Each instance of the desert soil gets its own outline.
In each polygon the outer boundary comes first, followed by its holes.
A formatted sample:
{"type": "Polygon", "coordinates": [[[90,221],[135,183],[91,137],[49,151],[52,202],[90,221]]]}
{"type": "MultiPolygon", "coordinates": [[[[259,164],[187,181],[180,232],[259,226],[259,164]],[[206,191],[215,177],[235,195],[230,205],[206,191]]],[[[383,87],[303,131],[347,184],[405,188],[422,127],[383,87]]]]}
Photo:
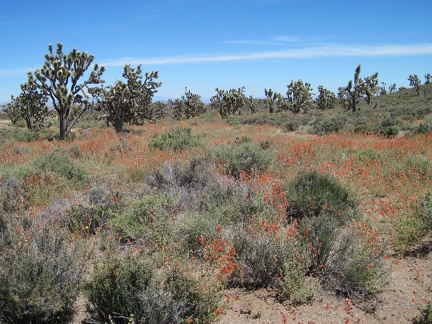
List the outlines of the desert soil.
{"type": "Polygon", "coordinates": [[[239,324],[252,323],[366,323],[410,323],[420,313],[419,309],[424,309],[427,305],[427,301],[431,301],[432,285],[432,254],[430,249],[420,257],[409,257],[389,260],[388,265],[391,269],[386,284],[378,295],[373,300],[359,301],[354,299],[350,302],[343,297],[335,295],[323,290],[318,293],[315,299],[306,305],[293,306],[288,303],[279,303],[273,291],[262,290],[251,292],[240,290],[229,290],[229,298],[225,308],[215,323],[239,324]]]}

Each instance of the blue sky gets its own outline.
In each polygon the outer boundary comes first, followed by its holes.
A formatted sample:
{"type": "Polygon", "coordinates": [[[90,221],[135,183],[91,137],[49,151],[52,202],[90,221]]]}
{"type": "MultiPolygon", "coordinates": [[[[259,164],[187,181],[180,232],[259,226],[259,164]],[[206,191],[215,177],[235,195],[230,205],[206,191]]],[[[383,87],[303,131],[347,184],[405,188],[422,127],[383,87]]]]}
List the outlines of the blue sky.
{"type": "Polygon", "coordinates": [[[352,77],[357,64],[362,64],[362,77],[379,71],[379,80],[400,86],[408,86],[407,76],[417,74],[423,82],[425,73],[432,73],[432,0],[391,1],[309,0],[148,0],[100,1],[95,0],[53,1],[14,1],[3,1],[0,13],[0,102],[8,102],[11,95],[20,94],[20,84],[27,80],[27,71],[42,67],[49,44],[63,43],[66,53],[73,48],[93,54],[96,62],[107,67],[103,77],[108,85],[121,78],[124,64],[142,64],[143,71],[159,70],[161,85],[158,96],[177,98],[183,94],[185,87],[205,98],[213,97],[216,87],[223,89],[246,87],[246,96],[263,97],[265,87],[285,94],[287,84],[298,79],[311,83],[314,90],[321,85],[335,92],[339,86],[345,86],[352,77]]]}

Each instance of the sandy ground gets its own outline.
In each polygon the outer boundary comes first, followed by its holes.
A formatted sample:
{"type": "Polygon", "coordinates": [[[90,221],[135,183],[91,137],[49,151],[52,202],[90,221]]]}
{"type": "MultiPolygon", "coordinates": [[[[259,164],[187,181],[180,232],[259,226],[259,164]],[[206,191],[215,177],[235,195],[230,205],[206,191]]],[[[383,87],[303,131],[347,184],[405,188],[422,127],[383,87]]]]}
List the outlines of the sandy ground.
{"type": "Polygon", "coordinates": [[[295,307],[287,303],[278,302],[275,295],[271,291],[261,290],[254,292],[247,292],[240,290],[233,290],[229,292],[230,296],[239,296],[238,300],[231,297],[224,310],[215,323],[239,324],[252,323],[359,323],[412,323],[413,318],[419,314],[419,308],[425,308],[432,295],[432,256],[430,252],[420,258],[408,257],[401,260],[388,261],[391,268],[387,283],[375,299],[361,302],[354,300],[350,302],[343,297],[339,297],[322,290],[310,304],[295,307]]]}

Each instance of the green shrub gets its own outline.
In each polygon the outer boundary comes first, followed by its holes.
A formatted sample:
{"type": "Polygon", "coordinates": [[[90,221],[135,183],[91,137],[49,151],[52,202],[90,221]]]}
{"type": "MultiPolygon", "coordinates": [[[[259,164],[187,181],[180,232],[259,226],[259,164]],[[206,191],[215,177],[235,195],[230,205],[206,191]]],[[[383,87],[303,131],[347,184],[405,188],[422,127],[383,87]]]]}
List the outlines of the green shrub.
{"type": "Polygon", "coordinates": [[[322,270],[321,281],[325,286],[337,291],[350,298],[354,297],[365,298],[378,292],[381,287],[384,283],[388,272],[384,267],[384,258],[385,248],[379,240],[372,239],[362,230],[353,227],[344,231],[341,231],[334,242],[329,256],[329,260],[322,270]]]}
{"type": "Polygon", "coordinates": [[[0,213],[4,213],[13,212],[18,210],[27,206],[28,202],[28,192],[27,192],[23,181],[18,179],[14,176],[8,176],[0,182],[0,213]]]}
{"type": "Polygon", "coordinates": [[[236,256],[241,268],[241,276],[233,279],[234,282],[238,280],[238,284],[249,288],[272,287],[276,287],[277,278],[281,275],[284,260],[287,252],[283,245],[282,241],[277,240],[275,236],[271,236],[264,234],[252,236],[244,232],[239,232],[235,237],[233,242],[237,252],[236,256]]]}
{"type": "Polygon", "coordinates": [[[205,158],[195,158],[181,165],[177,162],[174,165],[164,164],[163,168],[155,171],[148,177],[146,181],[149,186],[178,198],[178,202],[181,210],[203,210],[217,206],[222,204],[231,196],[234,189],[228,184],[223,182],[212,170],[212,165],[210,161],[205,158]]]}
{"type": "Polygon", "coordinates": [[[339,113],[339,114],[328,116],[330,117],[318,118],[314,118],[310,123],[310,133],[314,134],[323,135],[330,133],[337,132],[345,128],[350,119],[346,113],[339,113]]]}
{"type": "Polygon", "coordinates": [[[297,128],[301,126],[307,125],[313,117],[313,114],[309,113],[305,114],[295,114],[291,112],[267,113],[261,113],[255,114],[245,117],[241,119],[242,124],[266,124],[283,127],[285,131],[289,131],[289,127],[293,126],[297,128]]]}
{"type": "Polygon", "coordinates": [[[18,142],[31,142],[35,141],[38,137],[38,135],[30,130],[28,129],[24,129],[13,133],[11,137],[12,140],[18,142]]]}
{"type": "Polygon", "coordinates": [[[157,148],[161,150],[176,150],[185,149],[191,147],[198,146],[201,144],[200,135],[193,135],[191,128],[185,127],[179,127],[177,128],[173,128],[166,132],[161,135],[155,134],[149,144],[150,148],[157,148]]]}
{"type": "Polygon", "coordinates": [[[287,194],[290,204],[287,209],[287,216],[292,218],[299,219],[309,216],[317,216],[324,212],[337,219],[339,224],[343,224],[352,219],[356,214],[356,203],[350,196],[349,191],[342,186],[336,179],[329,175],[322,174],[316,171],[311,171],[298,176],[292,183],[288,184],[287,194]]]}
{"type": "Polygon", "coordinates": [[[414,209],[413,213],[404,217],[394,220],[393,224],[395,231],[395,241],[397,248],[403,253],[409,253],[415,245],[428,233],[432,231],[432,192],[428,192],[419,202],[414,209]]]}
{"type": "Polygon", "coordinates": [[[396,169],[400,172],[402,171],[411,177],[415,174],[423,181],[428,181],[432,179],[432,163],[427,156],[421,155],[410,155],[401,161],[396,165],[396,169]]]}
{"type": "Polygon", "coordinates": [[[290,120],[286,122],[282,125],[282,130],[285,132],[293,132],[297,130],[301,126],[299,122],[295,120],[290,120]]]}
{"type": "Polygon", "coordinates": [[[11,222],[0,230],[0,322],[5,323],[63,323],[73,312],[72,306],[77,296],[79,287],[84,273],[84,263],[88,254],[75,242],[73,244],[66,231],[44,225],[37,220],[33,219],[21,223],[11,222]]]}
{"type": "Polygon", "coordinates": [[[232,229],[235,223],[239,222],[241,218],[239,208],[231,201],[227,201],[226,203],[220,206],[197,212],[184,212],[179,215],[178,216],[174,224],[174,229],[172,234],[175,241],[180,243],[184,250],[188,253],[196,254],[202,250],[202,246],[199,240],[202,234],[208,242],[216,237],[217,233],[216,229],[219,225],[228,230],[232,229]]]}
{"type": "Polygon", "coordinates": [[[317,292],[318,283],[317,279],[308,274],[307,263],[297,255],[291,254],[290,256],[285,258],[282,268],[282,276],[279,282],[279,288],[284,295],[291,299],[292,302],[299,304],[304,304],[313,298],[317,292]]]}
{"type": "Polygon", "coordinates": [[[429,301],[426,308],[422,309],[420,314],[413,319],[413,324],[428,324],[432,323],[432,303],[429,301]]]}
{"type": "Polygon", "coordinates": [[[427,134],[432,132],[432,116],[425,118],[417,127],[417,128],[415,131],[415,133],[420,134],[427,134]]]}
{"type": "Polygon", "coordinates": [[[233,176],[236,178],[240,178],[242,173],[250,174],[254,171],[263,171],[267,169],[273,157],[271,151],[259,144],[251,142],[239,142],[241,143],[236,143],[219,146],[213,150],[212,154],[217,163],[219,163],[224,169],[225,173],[233,176]]]}
{"type": "Polygon", "coordinates": [[[75,164],[68,154],[62,154],[62,152],[52,152],[45,154],[41,154],[37,156],[31,161],[25,164],[16,171],[17,176],[23,179],[28,179],[33,174],[38,174],[42,173],[46,178],[53,174],[57,175],[67,180],[70,180],[77,183],[84,182],[88,182],[88,175],[85,169],[75,164]]]}
{"type": "Polygon", "coordinates": [[[379,129],[379,133],[380,135],[388,138],[392,138],[398,135],[399,131],[399,128],[396,126],[390,125],[392,126],[388,126],[382,127],[379,129]]]}
{"type": "Polygon", "coordinates": [[[119,213],[123,206],[123,205],[120,201],[116,201],[116,197],[112,196],[108,201],[94,203],[90,195],[89,203],[83,202],[72,205],[70,209],[66,213],[62,221],[70,232],[75,234],[90,235],[95,234],[107,226],[108,222],[112,219],[119,213]]]}
{"type": "Polygon", "coordinates": [[[241,125],[241,123],[238,117],[234,115],[228,115],[226,119],[227,123],[231,126],[237,126],[241,125]]]}
{"type": "Polygon", "coordinates": [[[299,243],[304,250],[309,253],[308,262],[309,272],[314,275],[318,276],[321,272],[321,270],[327,266],[330,256],[333,251],[336,240],[342,230],[341,223],[335,216],[323,212],[317,216],[307,217],[302,219],[298,227],[300,235],[303,235],[303,239],[299,243]]]}
{"type": "Polygon", "coordinates": [[[94,319],[117,323],[179,323],[184,322],[189,318],[202,322],[217,308],[217,295],[213,289],[209,289],[209,282],[203,282],[194,278],[185,271],[176,268],[169,270],[162,269],[160,263],[148,256],[145,260],[131,256],[127,256],[123,259],[110,255],[107,259],[96,265],[93,278],[85,286],[85,292],[98,317],[94,319]]]}
{"type": "Polygon", "coordinates": [[[108,221],[109,226],[115,230],[123,241],[130,240],[135,240],[140,238],[145,234],[152,236],[151,239],[160,243],[169,235],[168,231],[166,230],[169,220],[177,205],[176,199],[168,194],[155,192],[133,201],[130,207],[125,211],[121,213],[118,213],[108,221]]]}

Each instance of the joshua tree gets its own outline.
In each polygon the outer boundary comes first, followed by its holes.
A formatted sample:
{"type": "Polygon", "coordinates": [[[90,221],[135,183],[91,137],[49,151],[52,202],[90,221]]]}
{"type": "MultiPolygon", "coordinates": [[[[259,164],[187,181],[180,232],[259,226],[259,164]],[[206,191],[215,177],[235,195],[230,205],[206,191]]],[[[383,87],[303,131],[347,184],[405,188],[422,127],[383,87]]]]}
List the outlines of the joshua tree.
{"type": "Polygon", "coordinates": [[[167,104],[161,101],[156,101],[151,104],[148,110],[148,113],[146,119],[147,120],[151,123],[153,123],[157,120],[161,119],[165,117],[167,108],[167,104]]]}
{"type": "Polygon", "coordinates": [[[393,83],[393,84],[389,86],[388,91],[388,93],[392,93],[397,91],[397,87],[396,83],[393,83]]]}
{"type": "Polygon", "coordinates": [[[249,108],[251,113],[254,114],[258,112],[259,110],[256,100],[252,97],[254,96],[248,96],[250,97],[246,100],[246,104],[248,108],[249,108]]]}
{"type": "Polygon", "coordinates": [[[410,81],[410,86],[414,86],[418,96],[419,94],[420,96],[420,88],[421,82],[419,78],[416,74],[408,76],[408,80],[410,81]]]}
{"type": "Polygon", "coordinates": [[[290,110],[295,113],[299,113],[301,111],[305,112],[312,108],[314,104],[312,91],[311,84],[307,83],[303,83],[302,79],[295,82],[293,81],[286,87],[288,88],[287,93],[287,98],[286,98],[288,106],[286,107],[290,110]]]}
{"type": "Polygon", "coordinates": [[[216,88],[215,91],[218,93],[210,99],[212,105],[217,107],[222,118],[226,118],[230,115],[240,115],[241,111],[245,104],[245,94],[244,96],[245,86],[237,89],[231,89],[227,91],[216,88]]]}
{"type": "Polygon", "coordinates": [[[181,99],[177,98],[175,100],[171,99],[168,100],[167,104],[168,108],[172,111],[173,117],[173,118],[177,120],[181,120],[182,119],[184,115],[183,113],[185,108],[184,107],[184,103],[181,99]]]}
{"type": "Polygon", "coordinates": [[[188,90],[186,86],[185,91],[185,93],[181,98],[183,102],[182,108],[183,106],[184,110],[182,114],[184,113],[185,118],[188,119],[191,117],[197,116],[202,114],[206,112],[206,107],[200,96],[198,94],[194,94],[189,90],[188,90]]]}
{"type": "Polygon", "coordinates": [[[3,107],[3,111],[7,117],[14,125],[22,118],[21,113],[21,105],[22,105],[21,101],[16,98],[13,96],[11,96],[11,102],[7,103],[7,105],[3,107]]]}
{"type": "Polygon", "coordinates": [[[48,107],[46,105],[48,98],[38,88],[33,80],[30,81],[21,85],[21,94],[16,98],[12,97],[11,103],[17,107],[21,116],[26,122],[28,129],[35,133],[43,128],[45,120],[49,115],[48,107]]]}
{"type": "Polygon", "coordinates": [[[129,65],[125,65],[123,75],[126,80],[126,83],[120,80],[116,82],[114,86],[110,86],[106,88],[95,88],[90,91],[96,99],[97,97],[96,109],[103,111],[106,115],[108,123],[112,123],[117,133],[123,132],[124,123],[141,124],[146,120],[154,121],[155,114],[151,105],[153,97],[161,83],[153,80],[158,78],[158,71],[147,72],[143,81],[141,66],[139,65],[136,70],[129,65]]]}
{"type": "Polygon", "coordinates": [[[339,88],[339,97],[347,108],[348,109],[354,112],[358,109],[357,105],[363,98],[369,105],[372,98],[378,90],[378,73],[373,74],[372,76],[366,77],[363,79],[360,78],[361,66],[359,64],[355,71],[354,77],[354,81],[350,80],[345,88],[339,88]]]}
{"type": "Polygon", "coordinates": [[[34,76],[30,71],[28,74],[28,84],[39,89],[42,95],[47,96],[57,113],[60,125],[60,140],[65,139],[76,122],[89,107],[88,94],[88,90],[90,85],[98,84],[104,82],[101,77],[104,71],[104,67],[100,67],[96,63],[86,81],[78,83],[92,64],[94,59],[94,55],[89,55],[85,52],[81,52],[74,49],[68,54],[63,53],[63,45],[57,42],[57,48],[54,54],[52,45],[48,45],[49,53],[45,55],[45,62],[42,68],[38,69],[34,72],[34,76]]]}
{"type": "Polygon", "coordinates": [[[274,93],[272,89],[266,90],[268,89],[264,89],[264,94],[265,92],[266,99],[265,99],[269,108],[269,113],[273,113],[278,111],[280,109],[280,105],[278,103],[282,100],[282,96],[279,93],[275,92],[274,93]]]}
{"type": "Polygon", "coordinates": [[[318,95],[316,99],[317,108],[322,110],[334,108],[336,103],[336,95],[331,91],[327,89],[320,85],[319,87],[318,85],[318,95]]]}
{"type": "Polygon", "coordinates": [[[431,81],[432,75],[430,73],[426,73],[428,74],[425,74],[425,84],[429,84],[431,81]]]}

